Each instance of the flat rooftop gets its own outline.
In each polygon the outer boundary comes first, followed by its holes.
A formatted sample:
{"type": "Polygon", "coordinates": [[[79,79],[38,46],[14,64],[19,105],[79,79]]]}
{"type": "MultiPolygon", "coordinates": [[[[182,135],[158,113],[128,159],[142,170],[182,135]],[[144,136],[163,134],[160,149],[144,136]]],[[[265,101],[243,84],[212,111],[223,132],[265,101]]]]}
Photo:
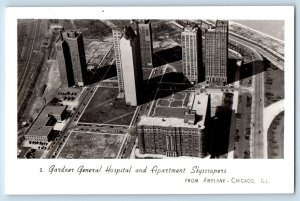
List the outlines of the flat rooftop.
{"type": "Polygon", "coordinates": [[[65,106],[53,106],[49,105],[45,107],[43,111],[44,114],[47,115],[54,115],[52,116],[60,115],[64,112],[67,106],[63,105],[65,106]]]}
{"type": "Polygon", "coordinates": [[[168,127],[184,127],[199,128],[204,127],[206,113],[209,99],[209,95],[205,93],[187,92],[179,92],[179,95],[175,93],[166,97],[159,98],[156,103],[153,114],[149,116],[143,115],[140,120],[137,126],[144,125],[156,125],[168,127]],[[195,123],[195,124],[184,123],[185,113],[190,110],[195,112],[197,117],[195,123]]]}
{"type": "Polygon", "coordinates": [[[27,135],[29,135],[34,136],[32,135],[39,136],[48,136],[49,134],[53,129],[55,122],[53,122],[54,120],[52,116],[59,115],[66,109],[66,106],[51,106],[47,105],[42,111],[36,119],[33,124],[29,130],[26,134],[27,135]]]}

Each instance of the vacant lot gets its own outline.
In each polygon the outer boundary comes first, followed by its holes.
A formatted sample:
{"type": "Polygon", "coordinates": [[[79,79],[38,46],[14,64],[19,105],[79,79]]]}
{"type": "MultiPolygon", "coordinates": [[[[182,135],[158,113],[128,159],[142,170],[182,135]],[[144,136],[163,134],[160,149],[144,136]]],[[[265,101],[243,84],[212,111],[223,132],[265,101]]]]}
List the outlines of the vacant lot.
{"type": "MultiPolygon", "coordinates": [[[[100,62],[110,49],[112,43],[110,42],[106,42],[94,41],[88,40],[89,44],[85,46],[86,59],[87,63],[88,66],[92,66],[97,67],[100,62]]],[[[86,39],[85,41],[87,41],[86,39]]]]}
{"type": "Polygon", "coordinates": [[[101,88],[103,87],[97,89],[97,91],[84,112],[79,122],[92,123],[117,124],[120,125],[129,125],[135,111],[136,107],[127,106],[124,99],[117,99],[118,92],[118,88],[101,88]]]}
{"type": "Polygon", "coordinates": [[[64,159],[105,159],[116,158],[117,155],[124,137],[123,135],[99,134],[93,133],[89,133],[73,132],[68,139],[65,145],[57,158],[64,159]]]}

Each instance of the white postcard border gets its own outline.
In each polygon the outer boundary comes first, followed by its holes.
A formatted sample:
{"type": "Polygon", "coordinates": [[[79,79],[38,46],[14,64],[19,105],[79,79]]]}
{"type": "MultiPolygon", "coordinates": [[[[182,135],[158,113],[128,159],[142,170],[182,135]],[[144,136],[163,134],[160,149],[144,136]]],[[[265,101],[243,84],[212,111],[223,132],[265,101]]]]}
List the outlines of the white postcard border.
{"type": "Polygon", "coordinates": [[[294,193],[294,187],[294,7],[290,6],[280,7],[270,7],[221,6],[217,7],[92,7],[63,7],[57,8],[53,7],[25,8],[6,8],[5,47],[5,147],[5,194],[191,194],[274,193],[294,193]],[[16,56],[17,44],[17,38],[16,23],[18,18],[86,19],[192,19],[242,19],[285,20],[285,124],[284,159],[268,160],[264,159],[246,160],[204,160],[177,159],[155,160],[108,160],[102,159],[96,160],[92,159],[84,160],[53,160],[49,159],[39,160],[21,160],[16,158],[17,128],[16,122],[17,116],[17,60],[16,56]],[[148,167],[147,171],[156,165],[161,168],[186,168],[186,174],[162,174],[156,175],[150,172],[145,174],[121,174],[117,175],[97,173],[78,175],[77,171],[73,174],[50,174],[48,170],[51,165],[64,166],[76,169],[83,164],[87,168],[98,168],[102,165],[103,170],[110,165],[114,167],[124,167],[141,168],[148,167]],[[204,175],[214,179],[226,177],[226,180],[255,178],[255,184],[239,184],[233,183],[221,184],[187,183],[185,179],[204,179],[203,175],[189,173],[194,166],[198,166],[203,169],[227,169],[225,174],[204,175]],[[262,178],[271,183],[260,183],[262,178]],[[41,167],[44,172],[39,172],[41,167]]]}

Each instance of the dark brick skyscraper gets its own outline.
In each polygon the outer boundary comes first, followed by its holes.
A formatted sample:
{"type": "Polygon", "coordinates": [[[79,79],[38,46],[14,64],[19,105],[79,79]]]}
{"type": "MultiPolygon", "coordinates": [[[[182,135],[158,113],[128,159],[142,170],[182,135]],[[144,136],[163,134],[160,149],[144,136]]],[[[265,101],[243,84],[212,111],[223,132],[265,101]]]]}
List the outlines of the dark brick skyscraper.
{"type": "Polygon", "coordinates": [[[58,62],[58,64],[61,80],[61,86],[66,87],[70,87],[75,85],[73,71],[72,67],[71,62],[70,54],[68,45],[65,41],[61,41],[61,40],[56,43],[56,58],[58,62]]]}
{"type": "Polygon", "coordinates": [[[228,45],[228,21],[217,20],[215,29],[208,29],[205,34],[205,79],[210,83],[222,85],[227,83],[227,73],[228,45]]]}
{"type": "Polygon", "coordinates": [[[85,53],[83,40],[82,33],[74,31],[61,32],[61,40],[56,44],[58,65],[59,65],[61,75],[62,83],[65,87],[68,82],[68,86],[73,85],[84,86],[86,81],[86,77],[87,71],[85,53]],[[67,83],[65,80],[66,76],[68,81],[67,83]]]}
{"type": "Polygon", "coordinates": [[[142,67],[147,68],[151,68],[153,67],[152,58],[153,49],[152,40],[152,36],[151,25],[150,20],[139,20],[138,25],[137,23],[138,28],[138,32],[139,36],[140,44],[141,55],[142,67]]]}

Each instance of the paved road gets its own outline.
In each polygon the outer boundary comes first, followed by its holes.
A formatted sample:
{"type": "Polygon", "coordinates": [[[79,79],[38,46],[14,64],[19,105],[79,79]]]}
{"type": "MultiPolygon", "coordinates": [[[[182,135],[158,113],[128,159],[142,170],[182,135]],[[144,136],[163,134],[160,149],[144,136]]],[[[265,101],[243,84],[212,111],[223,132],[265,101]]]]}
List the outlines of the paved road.
{"type": "Polygon", "coordinates": [[[263,68],[262,57],[255,49],[248,45],[248,43],[241,40],[235,40],[235,38],[230,38],[235,42],[242,46],[250,53],[252,58],[253,66],[254,91],[252,95],[252,113],[251,117],[252,121],[252,126],[250,139],[251,143],[250,147],[250,158],[264,158],[264,146],[268,146],[264,144],[263,120],[264,96],[264,85],[263,68]]]}
{"type": "MultiPolygon", "coordinates": [[[[59,147],[59,144],[64,141],[63,140],[64,137],[68,132],[76,127],[76,125],[80,119],[86,108],[96,92],[98,87],[101,82],[105,77],[105,76],[110,69],[114,62],[114,60],[110,62],[110,67],[108,68],[101,81],[94,86],[95,85],[83,89],[84,90],[82,94],[81,95],[82,99],[80,98],[77,100],[81,100],[78,105],[76,111],[74,111],[73,116],[70,118],[57,141],[54,147],[47,153],[46,158],[51,158],[55,151],[59,152],[63,147],[64,146],[59,147]],[[76,118],[78,112],[80,112],[80,116],[76,118]]],[[[105,57],[109,56],[107,53],[105,57]]]]}
{"type": "Polygon", "coordinates": [[[232,35],[229,35],[229,38],[243,44],[247,47],[254,49],[255,51],[259,53],[265,57],[272,63],[279,68],[279,69],[284,70],[284,64],[283,62],[278,60],[278,58],[268,52],[264,50],[260,47],[244,40],[239,38],[232,35]]]}
{"type": "MultiPolygon", "coordinates": [[[[252,101],[252,105],[254,102],[254,120],[255,124],[253,134],[253,153],[252,158],[263,158],[267,156],[264,156],[264,146],[268,145],[264,145],[264,140],[263,133],[264,135],[263,128],[263,118],[264,90],[263,73],[255,73],[255,83],[254,96],[251,98],[254,98],[254,101],[252,101]]],[[[257,71],[261,72],[260,68],[263,68],[262,64],[258,64],[256,67],[255,65],[253,71],[257,71]]]]}

